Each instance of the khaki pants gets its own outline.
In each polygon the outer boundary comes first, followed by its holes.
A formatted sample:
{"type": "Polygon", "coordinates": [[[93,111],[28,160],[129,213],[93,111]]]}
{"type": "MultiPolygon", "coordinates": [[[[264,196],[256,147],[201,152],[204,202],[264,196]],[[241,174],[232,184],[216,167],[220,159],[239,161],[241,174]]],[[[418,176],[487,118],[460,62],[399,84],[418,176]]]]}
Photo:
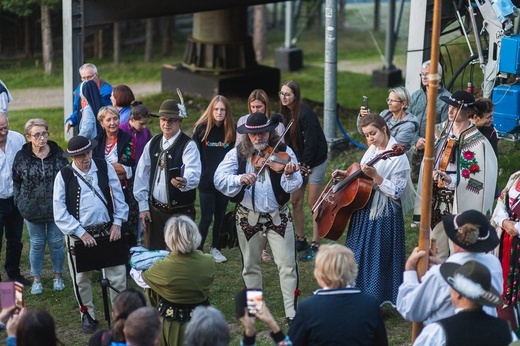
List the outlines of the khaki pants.
{"type": "MultiPolygon", "coordinates": [[[[242,274],[244,282],[247,288],[256,289],[262,289],[262,275],[260,267],[261,261],[261,255],[264,244],[263,233],[266,234],[279,274],[280,285],[283,297],[286,317],[294,318],[295,314],[295,291],[298,287],[298,268],[296,258],[294,231],[292,220],[288,207],[284,206],[280,211],[288,216],[289,220],[285,228],[285,233],[283,237],[278,233],[272,229],[266,227],[270,220],[268,217],[260,216],[256,225],[258,230],[262,230],[257,232],[248,240],[240,222],[241,218],[247,217],[248,209],[241,207],[237,211],[237,232],[240,248],[242,255],[243,267],[242,274]]],[[[253,228],[249,225],[245,227],[253,228]]]]}
{"type": "MultiPolygon", "coordinates": [[[[67,256],[68,258],[69,271],[72,279],[74,292],[79,305],[81,306],[77,293],[79,292],[83,305],[86,306],[91,317],[95,320],[95,314],[92,296],[92,285],[91,281],[92,271],[84,272],[75,274],[73,267],[76,268],[76,257],[69,252],[67,256]],[[78,287],[78,291],[74,288],[76,283],[78,287]]],[[[126,289],[126,265],[119,265],[116,266],[105,268],[105,274],[111,285],[120,292],[126,289]]],[[[118,293],[109,288],[111,303],[113,302],[118,293]]],[[[67,242],[69,244],[74,244],[75,240],[74,238],[68,237],[67,242]]]]}

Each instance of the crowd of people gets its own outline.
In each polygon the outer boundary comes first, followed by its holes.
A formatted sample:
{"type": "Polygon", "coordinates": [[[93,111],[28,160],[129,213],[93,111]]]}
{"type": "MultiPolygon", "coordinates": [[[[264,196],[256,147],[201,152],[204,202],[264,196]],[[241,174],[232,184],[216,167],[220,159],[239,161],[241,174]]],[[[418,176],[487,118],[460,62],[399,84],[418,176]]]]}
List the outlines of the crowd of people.
{"type": "MultiPolygon", "coordinates": [[[[304,200],[311,208],[333,202],[328,198],[320,201],[328,160],[328,146],[316,113],[303,103],[299,84],[291,79],[280,86],[278,114],[273,112],[266,92],[253,89],[247,101],[248,113],[235,122],[230,101],[220,94],[214,97],[194,125],[192,138],[180,128],[189,113],[182,97],[164,100],[157,112],[150,112],[126,84],[113,87],[100,78],[94,64],[84,64],[79,71],[82,81],[75,91],[74,112],[66,121],[66,131],[76,127],[79,133],[70,140],[65,151],[49,138],[49,128],[44,119],[29,119],[24,128],[25,136],[9,129],[7,103],[0,110],[0,242],[5,232],[6,246],[5,269],[9,280],[31,286],[31,295],[43,294],[42,279],[45,247],[48,243],[53,272],[53,290],[60,291],[66,287],[62,276],[66,256],[83,332],[94,333],[89,345],[229,345],[229,329],[221,312],[210,305],[217,264],[226,262],[220,240],[223,221],[230,202],[235,204],[232,217],[241,258],[244,290],[263,290],[262,262],[274,260],[278,272],[285,322],[290,327],[286,336],[266,305],[252,312],[241,304],[237,315],[244,327],[243,345],[255,345],[257,318],[268,326],[277,345],[387,345],[388,340],[380,306],[389,303],[407,320],[426,324],[415,344],[441,345],[457,343],[506,345],[516,340],[520,246],[520,171],[513,174],[503,192],[497,185],[497,136],[492,125],[493,103],[461,90],[451,94],[439,83],[434,147],[432,213],[429,223],[439,249],[427,253],[416,248],[406,261],[404,215],[414,207],[414,226],[420,221],[424,164],[426,108],[430,61],[422,64],[422,88],[411,95],[403,86],[389,90],[386,109],[378,115],[361,106],[356,127],[370,145],[354,171],[334,170],[331,181],[342,182],[332,193],[339,194],[350,178],[364,179],[368,198],[349,215],[345,244],[321,244],[318,213],[312,214],[312,231],[305,232],[304,200]],[[110,283],[113,329],[98,330],[92,291],[92,273],[99,268],[110,283]],[[299,261],[314,261],[314,276],[320,289],[299,304],[299,261]],[[168,254],[144,268],[128,267],[129,246],[143,245],[148,251],[168,250],[168,254]],[[20,273],[23,221],[29,233],[31,282],[20,273]],[[427,256],[431,267],[419,282],[417,262],[427,256]],[[160,133],[153,135],[146,126],[151,116],[159,119],[160,133]],[[142,289],[127,289],[127,275],[142,289]],[[490,326],[480,339],[476,333],[483,326],[490,326]],[[204,251],[211,226],[211,242],[204,251]],[[196,210],[197,188],[200,211],[196,210]]],[[[7,329],[9,345],[31,345],[29,328],[44,328],[50,345],[58,344],[53,318],[44,311],[4,307],[0,319],[7,329]]]]}

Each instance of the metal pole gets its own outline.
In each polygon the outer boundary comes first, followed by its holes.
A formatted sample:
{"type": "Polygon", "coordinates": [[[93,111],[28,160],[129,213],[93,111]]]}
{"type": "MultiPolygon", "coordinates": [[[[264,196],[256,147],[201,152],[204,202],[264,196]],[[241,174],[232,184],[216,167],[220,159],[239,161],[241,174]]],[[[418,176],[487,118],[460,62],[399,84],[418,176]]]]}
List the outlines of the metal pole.
{"type": "Polygon", "coordinates": [[[388,0],[388,14],[386,35],[385,48],[385,67],[384,65],[385,70],[389,70],[394,68],[393,61],[393,47],[395,43],[394,25],[395,21],[395,0],[388,0]]]}
{"type": "Polygon", "coordinates": [[[336,137],[336,127],[335,123],[337,108],[337,31],[338,27],[337,23],[338,11],[338,0],[326,0],[325,17],[325,46],[324,81],[324,131],[328,144],[336,137]]]}
{"type": "MultiPolygon", "coordinates": [[[[419,250],[429,252],[430,244],[431,210],[433,177],[434,158],[434,129],[435,125],[437,92],[440,81],[440,77],[438,71],[440,32],[442,9],[442,0],[435,0],[433,11],[432,39],[431,50],[431,59],[428,90],[427,118],[425,152],[424,156],[421,204],[421,218],[419,232],[419,250]]],[[[417,267],[417,273],[419,281],[428,269],[428,255],[419,260],[417,267]]],[[[422,328],[422,323],[414,322],[412,326],[412,344],[419,334],[422,328]]]]}
{"type": "Polygon", "coordinates": [[[284,47],[288,49],[289,48],[291,48],[291,42],[293,35],[293,13],[292,8],[293,4],[290,0],[285,3],[285,40],[284,47]]]}

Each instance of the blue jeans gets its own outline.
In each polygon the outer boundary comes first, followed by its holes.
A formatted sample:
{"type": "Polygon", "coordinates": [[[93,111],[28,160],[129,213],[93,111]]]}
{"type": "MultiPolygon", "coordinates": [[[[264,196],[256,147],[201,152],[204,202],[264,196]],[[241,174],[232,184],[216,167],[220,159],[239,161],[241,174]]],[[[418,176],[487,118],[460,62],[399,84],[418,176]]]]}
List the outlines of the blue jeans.
{"type": "Polygon", "coordinates": [[[45,246],[48,243],[50,255],[53,267],[53,271],[55,274],[59,274],[63,273],[64,267],[64,259],[65,255],[63,239],[63,234],[54,222],[40,222],[34,223],[26,220],[26,225],[29,233],[30,241],[30,253],[29,255],[31,267],[31,275],[39,277],[41,276],[43,267],[45,246]]]}
{"type": "Polygon", "coordinates": [[[220,249],[219,232],[223,219],[225,215],[229,199],[228,197],[217,191],[199,191],[199,197],[201,212],[201,217],[199,225],[199,229],[202,239],[201,243],[198,249],[203,250],[204,245],[210,225],[213,219],[212,244],[210,247],[220,249]]]}
{"type": "Polygon", "coordinates": [[[6,245],[5,270],[9,278],[13,279],[20,275],[20,261],[23,245],[21,241],[23,229],[23,219],[17,207],[15,206],[13,197],[5,199],[0,199],[0,251],[2,247],[2,241],[5,231],[6,245]]]}

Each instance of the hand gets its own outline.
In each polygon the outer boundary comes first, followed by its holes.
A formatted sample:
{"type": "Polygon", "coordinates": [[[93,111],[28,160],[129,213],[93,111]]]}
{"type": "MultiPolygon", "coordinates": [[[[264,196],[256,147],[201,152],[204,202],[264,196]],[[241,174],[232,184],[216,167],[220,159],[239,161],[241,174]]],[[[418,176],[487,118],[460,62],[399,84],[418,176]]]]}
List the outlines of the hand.
{"type": "Polygon", "coordinates": [[[244,327],[246,336],[251,337],[255,335],[256,334],[255,323],[256,319],[255,316],[250,316],[248,312],[247,308],[245,308],[244,314],[240,319],[244,327]]]}
{"type": "Polygon", "coordinates": [[[451,177],[445,172],[440,170],[436,170],[434,171],[432,176],[434,181],[438,181],[439,179],[443,181],[448,185],[450,185],[452,181],[451,177]]]}
{"type": "Polygon", "coordinates": [[[332,173],[332,177],[335,181],[339,181],[339,180],[344,178],[346,174],[346,171],[342,170],[336,170],[332,173]]]}
{"type": "Polygon", "coordinates": [[[510,235],[514,237],[514,236],[518,236],[519,234],[515,227],[515,222],[511,220],[504,220],[502,223],[502,228],[510,235]]]}
{"type": "Polygon", "coordinates": [[[255,184],[257,176],[256,173],[246,173],[242,175],[240,179],[240,183],[246,185],[251,186],[255,184]]]}
{"type": "Polygon", "coordinates": [[[26,310],[26,308],[25,307],[21,309],[19,313],[14,313],[9,319],[6,325],[6,329],[8,337],[9,336],[16,336],[16,332],[20,318],[25,314],[26,310]]]}
{"type": "Polygon", "coordinates": [[[73,126],[72,121],[68,121],[66,124],[66,132],[68,133],[73,126]]]}
{"type": "Polygon", "coordinates": [[[363,105],[361,108],[360,106],[360,113],[361,117],[363,117],[369,114],[370,110],[365,108],[363,105]]]}
{"type": "Polygon", "coordinates": [[[185,187],[187,183],[187,181],[185,178],[181,177],[171,178],[171,184],[178,189],[181,189],[185,187]]]}
{"type": "Polygon", "coordinates": [[[2,310],[0,313],[0,322],[4,324],[6,324],[8,320],[12,315],[15,311],[16,308],[13,304],[13,306],[6,308],[2,309],[2,310]]]}
{"type": "Polygon", "coordinates": [[[299,170],[299,165],[291,162],[287,164],[286,165],[284,171],[285,174],[290,175],[299,170]]]}
{"type": "Polygon", "coordinates": [[[278,332],[280,329],[279,325],[273,317],[264,301],[261,311],[257,312],[255,315],[259,320],[267,324],[274,333],[278,332]]]}
{"type": "Polygon", "coordinates": [[[416,271],[417,269],[417,263],[419,259],[425,256],[426,256],[426,252],[422,250],[420,252],[418,247],[414,248],[414,249],[406,262],[405,266],[405,270],[411,270],[416,271]]]}
{"type": "Polygon", "coordinates": [[[416,149],[421,151],[425,149],[425,139],[423,138],[419,138],[415,145],[416,149]]]}
{"type": "Polygon", "coordinates": [[[115,241],[121,239],[121,226],[117,225],[112,225],[110,232],[110,241],[115,241]]]}
{"type": "Polygon", "coordinates": [[[146,210],[139,213],[139,217],[141,221],[145,233],[146,233],[147,225],[148,222],[152,223],[150,211],[146,210]]]}
{"type": "Polygon", "coordinates": [[[81,238],[81,239],[86,247],[93,247],[97,245],[96,240],[87,232],[85,232],[81,238]]]}
{"type": "Polygon", "coordinates": [[[362,172],[367,176],[373,179],[374,179],[379,176],[379,175],[376,169],[372,166],[362,165],[361,168],[362,172]]]}

